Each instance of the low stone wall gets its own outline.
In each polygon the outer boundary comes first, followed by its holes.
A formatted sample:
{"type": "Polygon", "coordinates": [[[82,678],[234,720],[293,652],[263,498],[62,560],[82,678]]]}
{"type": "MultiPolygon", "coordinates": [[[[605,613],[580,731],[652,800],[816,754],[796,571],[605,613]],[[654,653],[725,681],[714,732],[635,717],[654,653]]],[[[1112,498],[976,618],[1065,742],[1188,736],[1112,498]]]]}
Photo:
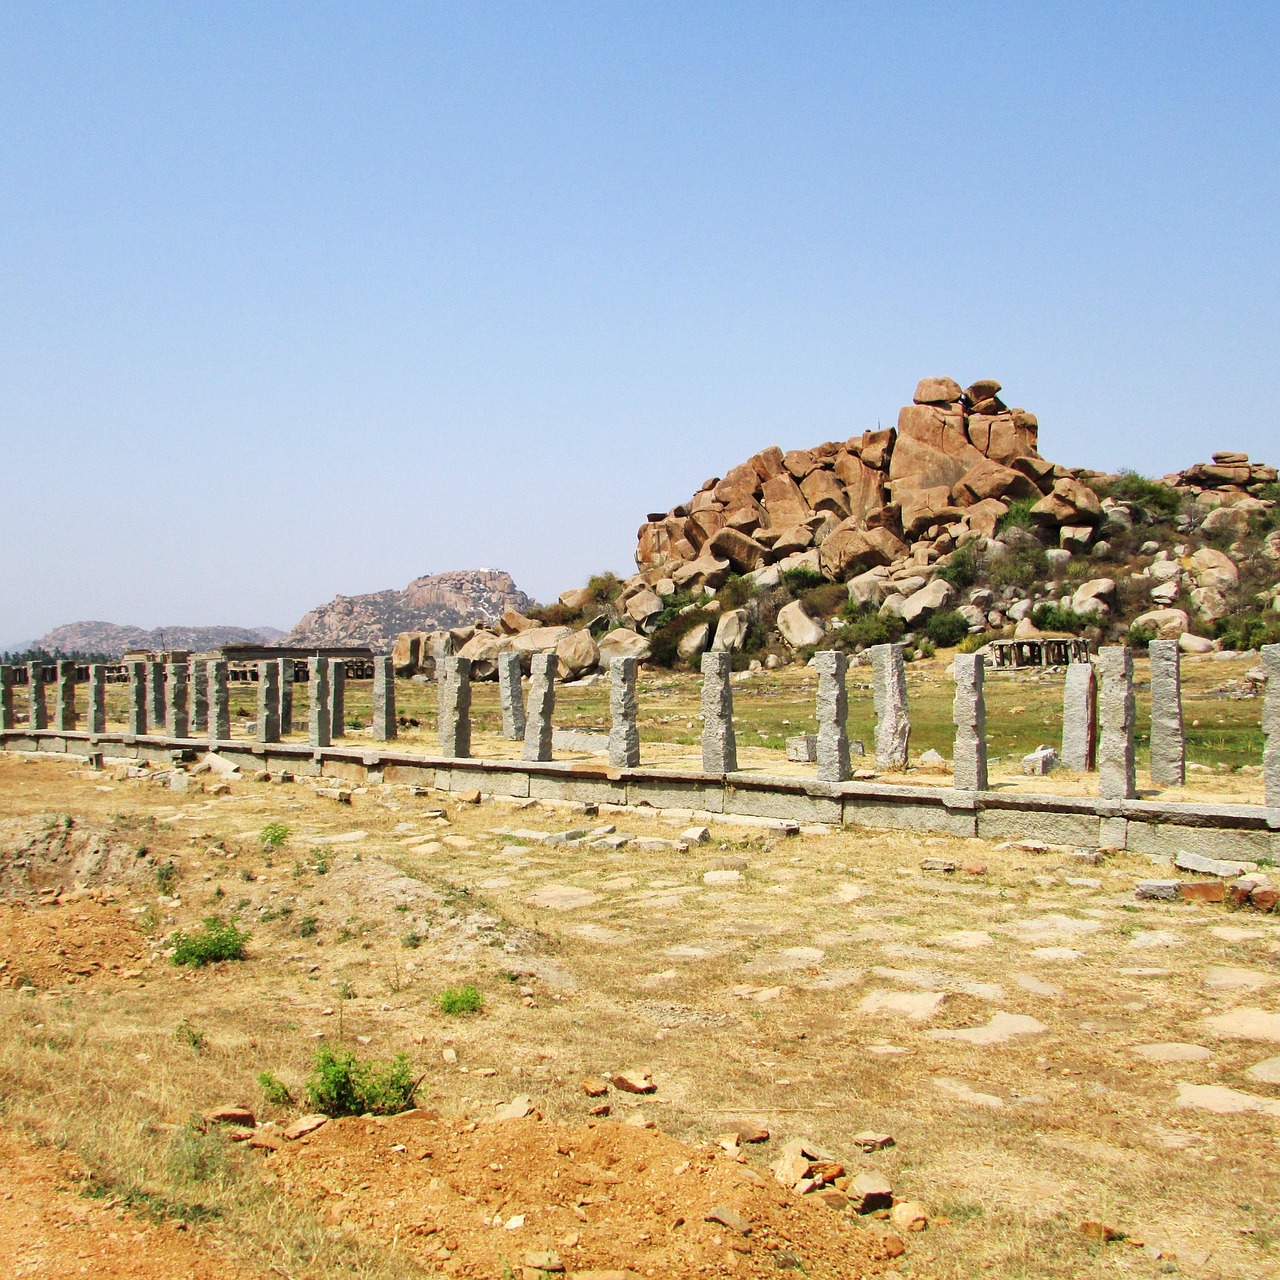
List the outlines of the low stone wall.
{"type": "MultiPolygon", "coordinates": [[[[231,739],[216,743],[218,754],[248,770],[424,786],[447,791],[479,790],[483,795],[679,810],[715,817],[837,825],[1004,840],[1036,840],[1047,844],[1125,849],[1168,857],[1184,849],[1230,858],[1280,860],[1280,809],[1256,805],[1171,804],[1122,798],[1079,797],[893,785],[874,782],[835,782],[738,772],[688,772],[650,768],[629,769],[584,762],[509,761],[421,756],[374,746],[324,746],[231,739]]],[[[49,729],[0,731],[0,750],[148,761],[162,764],[195,759],[212,746],[207,740],[49,729]]]]}

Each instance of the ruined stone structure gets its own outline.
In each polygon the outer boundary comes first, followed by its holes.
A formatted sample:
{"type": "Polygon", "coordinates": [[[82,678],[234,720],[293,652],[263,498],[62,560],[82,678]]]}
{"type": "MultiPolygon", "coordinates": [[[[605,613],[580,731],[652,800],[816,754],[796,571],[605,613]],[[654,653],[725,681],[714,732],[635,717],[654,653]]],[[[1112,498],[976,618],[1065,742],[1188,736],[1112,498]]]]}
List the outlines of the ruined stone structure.
{"type": "Polygon", "coordinates": [[[1083,772],[1094,770],[1096,761],[1097,683],[1092,663],[1087,661],[1068,665],[1064,683],[1062,744],[1060,760],[1065,768],[1083,772]]]}
{"type": "Polygon", "coordinates": [[[814,659],[818,674],[816,756],[818,779],[829,782],[844,782],[850,778],[850,751],[847,727],[848,701],[846,679],[848,660],[844,653],[833,650],[819,652],[814,659]]]}
{"type": "Polygon", "coordinates": [[[519,655],[513,652],[501,653],[496,659],[498,672],[503,736],[509,740],[522,741],[525,735],[526,719],[521,682],[521,667],[519,655]]]}
{"type": "Polygon", "coordinates": [[[325,747],[331,745],[332,717],[330,698],[330,660],[326,658],[311,658],[308,663],[309,711],[309,742],[312,747],[325,747]]]}
{"type": "Polygon", "coordinates": [[[228,667],[226,661],[214,660],[206,663],[206,678],[208,713],[208,735],[211,742],[216,744],[230,739],[231,733],[228,667]]]}
{"type": "Polygon", "coordinates": [[[635,658],[621,657],[610,661],[610,705],[611,725],[608,741],[608,757],[611,765],[618,768],[636,768],[640,762],[640,742],[638,726],[638,708],[636,686],[638,662],[635,658]]]}
{"type": "Polygon", "coordinates": [[[259,671],[256,724],[258,742],[273,743],[280,741],[280,662],[265,660],[258,664],[259,671]]]}
{"type": "Polygon", "coordinates": [[[1177,640],[1154,640],[1150,642],[1151,686],[1150,776],[1153,783],[1163,786],[1182,786],[1185,781],[1185,745],[1181,699],[1180,666],[1181,651],[1177,640]]]}
{"type": "Polygon", "coordinates": [[[547,761],[552,759],[553,714],[554,708],[557,659],[555,653],[535,655],[532,660],[532,673],[527,701],[523,756],[526,761],[547,761]]]}
{"type": "Polygon", "coordinates": [[[374,658],[374,669],[372,695],[373,717],[370,736],[376,741],[389,741],[395,739],[398,732],[393,663],[390,655],[382,655],[374,658]]]}
{"type": "Polygon", "coordinates": [[[732,671],[732,654],[725,652],[711,652],[702,654],[701,669],[703,678],[701,708],[703,718],[702,741],[702,755],[703,767],[706,772],[723,774],[737,771],[736,740],[733,725],[733,699],[730,678],[732,671]]]}
{"type": "Polygon", "coordinates": [[[1098,663],[1101,679],[1099,706],[1101,733],[1098,753],[1101,797],[1112,799],[1133,799],[1136,795],[1134,740],[1135,705],[1134,701],[1132,653],[1126,646],[1110,646],[1100,649],[1098,663]]]}
{"type": "Polygon", "coordinates": [[[471,755],[470,693],[470,660],[449,655],[440,659],[437,664],[439,747],[441,755],[450,758],[465,758],[471,755]]]}
{"type": "Polygon", "coordinates": [[[175,662],[167,665],[164,672],[167,697],[165,731],[169,737],[184,738],[190,736],[189,715],[189,701],[188,664],[175,662]]]}

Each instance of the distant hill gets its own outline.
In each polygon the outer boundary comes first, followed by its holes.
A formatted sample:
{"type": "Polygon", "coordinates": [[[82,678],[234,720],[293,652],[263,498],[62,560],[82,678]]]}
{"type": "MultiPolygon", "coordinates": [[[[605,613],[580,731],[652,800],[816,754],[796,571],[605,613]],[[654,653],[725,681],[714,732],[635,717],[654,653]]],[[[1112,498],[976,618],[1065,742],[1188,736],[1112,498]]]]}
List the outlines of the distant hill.
{"type": "Polygon", "coordinates": [[[533,606],[533,600],[518,589],[510,574],[500,570],[481,569],[428,575],[412,581],[403,591],[389,590],[354,596],[339,596],[307,613],[287,635],[284,642],[293,645],[368,645],[388,652],[400,632],[445,629],[478,622],[494,623],[508,607],[522,612],[533,606]]]}
{"type": "Polygon", "coordinates": [[[283,637],[284,631],[269,627],[250,628],[231,626],[211,626],[197,627],[169,626],[148,630],[139,627],[99,621],[84,621],[56,627],[35,643],[47,651],[100,653],[117,657],[130,650],[178,650],[205,651],[230,643],[275,644],[283,637]]]}

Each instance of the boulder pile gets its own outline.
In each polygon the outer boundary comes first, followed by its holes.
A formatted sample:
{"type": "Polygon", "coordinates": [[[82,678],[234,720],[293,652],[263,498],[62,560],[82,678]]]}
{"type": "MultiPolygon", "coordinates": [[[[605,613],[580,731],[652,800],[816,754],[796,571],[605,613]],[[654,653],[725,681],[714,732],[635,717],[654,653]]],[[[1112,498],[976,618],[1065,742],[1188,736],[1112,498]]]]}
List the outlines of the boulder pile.
{"type": "Polygon", "coordinates": [[[870,569],[904,563],[926,565],[976,537],[993,537],[998,521],[1013,501],[1033,501],[1032,518],[1040,525],[1086,542],[1104,517],[1098,496],[1072,473],[1043,459],[1038,452],[1038,423],[1034,414],[1004,405],[997,380],[977,381],[964,390],[950,377],[921,379],[911,403],[900,410],[897,426],[786,453],[774,445],[707,483],[687,502],[651,516],[639,530],[636,562],[645,586],[652,590],[669,581],[678,591],[720,586],[731,573],[755,574],[768,567],[810,569],[833,581],[844,581],[870,569]]]}
{"type": "Polygon", "coordinates": [[[1201,526],[1205,533],[1237,537],[1247,535],[1252,517],[1268,510],[1273,503],[1262,496],[1277,483],[1278,473],[1275,467],[1250,461],[1247,454],[1238,452],[1215,452],[1210,463],[1198,463],[1185,470],[1162,477],[1164,482],[1182,494],[1193,499],[1197,507],[1209,509],[1201,526]]]}

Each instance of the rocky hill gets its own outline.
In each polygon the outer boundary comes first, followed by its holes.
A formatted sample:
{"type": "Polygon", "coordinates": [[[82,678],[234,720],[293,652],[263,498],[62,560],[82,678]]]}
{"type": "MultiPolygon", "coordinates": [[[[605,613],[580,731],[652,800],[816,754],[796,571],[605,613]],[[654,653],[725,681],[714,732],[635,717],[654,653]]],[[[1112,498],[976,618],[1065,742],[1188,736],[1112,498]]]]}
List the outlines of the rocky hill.
{"type": "Polygon", "coordinates": [[[525,611],[534,603],[516,585],[510,574],[500,570],[481,569],[428,575],[414,580],[402,591],[390,590],[354,596],[337,595],[333,600],[308,612],[285,637],[285,643],[293,645],[369,645],[388,652],[399,633],[444,630],[472,624],[493,624],[507,610],[525,611]]]}
{"type": "Polygon", "coordinates": [[[1176,637],[1185,651],[1239,650],[1280,641],[1280,486],[1275,468],[1229,451],[1161,479],[1067,468],[1042,457],[1037,416],[1004,403],[996,380],[977,381],[965,389],[948,377],[923,378],[895,427],[801,449],[768,448],[705,483],[688,501],[649,516],[637,534],[636,573],[623,581],[605,574],[526,618],[514,611],[482,631],[428,636],[402,637],[403,669],[429,669],[429,655],[454,650],[473,660],[473,671],[490,675],[497,653],[556,650],[564,676],[577,677],[626,653],[664,666],[693,665],[707,648],[733,651],[742,667],[807,660],[816,649],[838,648],[856,656],[873,644],[901,641],[909,655],[960,646],[970,653],[999,638],[1031,638],[1047,633],[1083,636],[1092,645],[1176,637]]]}
{"type": "Polygon", "coordinates": [[[117,657],[131,650],[176,650],[205,651],[230,643],[274,644],[283,637],[284,632],[271,627],[250,628],[231,626],[206,626],[202,627],[168,626],[147,630],[139,627],[99,621],[83,621],[56,627],[35,643],[47,652],[104,654],[117,657]]]}

